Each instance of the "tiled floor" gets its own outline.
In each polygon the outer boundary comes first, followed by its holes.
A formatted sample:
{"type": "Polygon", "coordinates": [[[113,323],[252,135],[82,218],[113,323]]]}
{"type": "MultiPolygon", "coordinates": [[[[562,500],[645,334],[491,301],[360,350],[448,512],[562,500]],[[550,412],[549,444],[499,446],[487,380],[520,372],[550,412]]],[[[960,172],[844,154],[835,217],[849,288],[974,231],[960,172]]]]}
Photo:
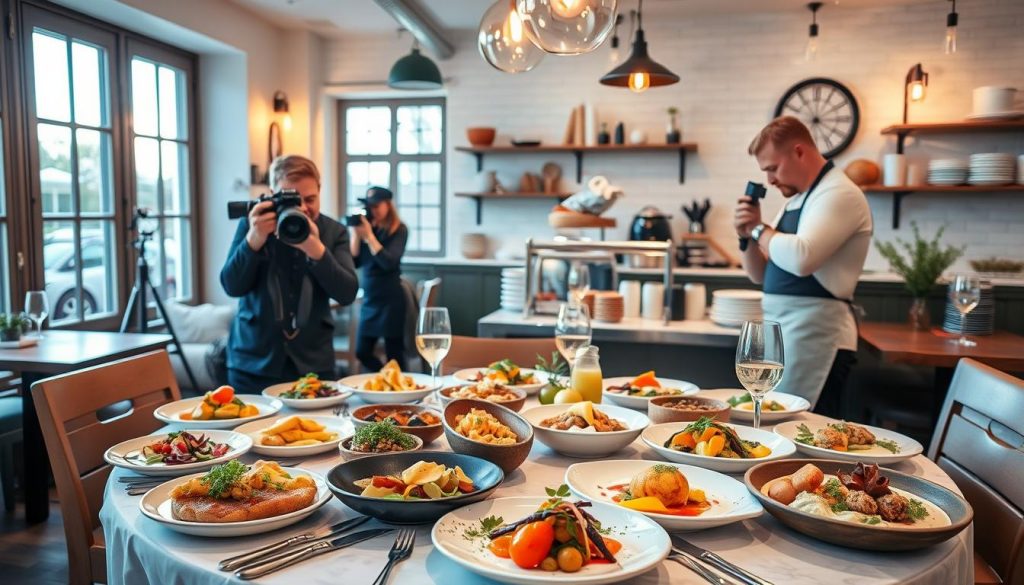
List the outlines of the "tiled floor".
{"type": "Polygon", "coordinates": [[[13,515],[0,510],[0,581],[6,584],[61,585],[66,584],[68,579],[67,566],[67,551],[61,514],[55,490],[50,491],[50,515],[46,523],[29,526],[24,522],[24,506],[20,501],[13,515]]]}

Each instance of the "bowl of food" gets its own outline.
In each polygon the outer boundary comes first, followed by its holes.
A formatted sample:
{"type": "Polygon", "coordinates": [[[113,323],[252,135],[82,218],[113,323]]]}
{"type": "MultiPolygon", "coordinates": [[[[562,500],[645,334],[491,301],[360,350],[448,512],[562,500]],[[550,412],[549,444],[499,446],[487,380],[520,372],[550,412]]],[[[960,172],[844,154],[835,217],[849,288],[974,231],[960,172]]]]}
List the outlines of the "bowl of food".
{"type": "Polygon", "coordinates": [[[230,429],[247,422],[272,416],[282,409],[284,405],[280,400],[259,395],[236,394],[233,387],[224,385],[213,391],[206,392],[204,396],[188,398],[164,404],[153,411],[154,417],[163,422],[174,425],[178,428],[201,429],[230,429]]]}
{"type": "Polygon", "coordinates": [[[648,415],[653,424],[672,422],[685,422],[694,421],[704,416],[708,416],[720,422],[728,421],[732,407],[725,401],[698,396],[685,396],[681,397],[669,396],[655,397],[649,402],[648,415]]]}
{"type": "Polygon", "coordinates": [[[470,127],[466,129],[467,134],[467,138],[471,145],[479,147],[492,145],[496,135],[496,128],[492,127],[470,127]]]}
{"type": "Polygon", "coordinates": [[[506,475],[518,468],[528,456],[534,440],[534,433],[530,423],[517,413],[496,403],[473,399],[457,399],[449,403],[444,409],[443,420],[445,435],[453,451],[482,458],[496,463],[506,475]]]}
{"type": "Polygon", "coordinates": [[[440,452],[396,453],[347,461],[334,467],[326,476],[327,484],[336,497],[353,510],[385,522],[396,524],[415,524],[432,522],[450,511],[487,498],[504,479],[504,474],[499,466],[484,459],[464,454],[440,452]]]}
{"type": "Polygon", "coordinates": [[[350,417],[356,430],[373,423],[390,421],[403,432],[419,437],[426,446],[443,434],[443,429],[440,411],[426,406],[406,404],[372,404],[357,408],[350,413],[350,417]]]}
{"type": "Polygon", "coordinates": [[[648,371],[634,377],[622,377],[604,378],[603,383],[604,396],[608,401],[621,406],[642,410],[647,410],[651,400],[658,397],[671,397],[688,396],[696,394],[700,389],[697,385],[690,382],[662,377],[656,377],[654,371],[648,371]]]}
{"type": "Polygon", "coordinates": [[[239,426],[235,430],[250,437],[253,442],[253,451],[261,455],[278,458],[303,457],[325,452],[336,449],[342,437],[352,432],[348,421],[336,417],[326,416],[304,416],[293,415],[274,419],[263,419],[239,426]]]}
{"type": "Polygon", "coordinates": [[[489,401],[503,406],[517,412],[523,408],[528,394],[525,391],[498,383],[480,382],[479,383],[459,386],[454,386],[442,389],[439,394],[442,404],[446,405],[455,399],[473,399],[489,401]]]}
{"type": "Polygon", "coordinates": [[[299,378],[294,382],[289,382],[273,385],[263,390],[262,395],[269,398],[281,400],[285,406],[295,409],[320,409],[332,407],[345,401],[353,392],[341,389],[336,381],[330,380],[320,380],[318,375],[313,372],[299,378]]]}
{"type": "MultiPolygon", "coordinates": [[[[783,421],[809,409],[811,404],[801,396],[772,391],[765,396],[762,401],[761,424],[774,423],[783,421]]],[[[753,419],[753,400],[745,389],[713,389],[701,391],[699,396],[724,401],[731,405],[730,415],[732,420],[748,425],[753,419]]]]}
{"type": "Polygon", "coordinates": [[[534,395],[545,385],[552,374],[537,369],[521,367],[510,359],[506,358],[491,363],[484,367],[460,369],[451,375],[460,382],[469,383],[475,383],[487,381],[499,383],[505,386],[525,391],[529,395],[534,395]]]}
{"type": "Polygon", "coordinates": [[[763,461],[789,458],[795,454],[796,448],[792,441],[767,430],[718,422],[708,417],[702,417],[696,421],[688,422],[665,423],[649,426],[642,434],[643,441],[665,459],[673,462],[684,463],[725,473],[741,473],[763,461]]]}
{"type": "Polygon", "coordinates": [[[745,472],[744,480],[750,491],[776,519],[794,530],[826,542],[853,548],[891,552],[924,548],[944,541],[956,535],[972,522],[973,510],[968,502],[950,490],[929,481],[872,464],[827,460],[801,460],[766,461],[745,472]]]}
{"type": "Polygon", "coordinates": [[[535,407],[523,413],[523,417],[532,425],[538,440],[557,452],[571,457],[588,458],[606,457],[624,448],[636,440],[650,422],[647,416],[633,409],[584,401],[573,404],[557,404],[535,407]]]}
{"type": "Polygon", "coordinates": [[[357,430],[354,435],[342,439],[338,448],[347,459],[351,459],[400,452],[415,451],[421,449],[424,442],[417,436],[405,433],[388,421],[377,423],[372,423],[357,430]]]}
{"type": "Polygon", "coordinates": [[[339,384],[343,387],[352,390],[354,394],[365,402],[373,404],[394,404],[411,402],[423,399],[437,388],[430,375],[402,372],[396,361],[391,359],[378,373],[364,374],[349,376],[340,380],[339,384]]]}

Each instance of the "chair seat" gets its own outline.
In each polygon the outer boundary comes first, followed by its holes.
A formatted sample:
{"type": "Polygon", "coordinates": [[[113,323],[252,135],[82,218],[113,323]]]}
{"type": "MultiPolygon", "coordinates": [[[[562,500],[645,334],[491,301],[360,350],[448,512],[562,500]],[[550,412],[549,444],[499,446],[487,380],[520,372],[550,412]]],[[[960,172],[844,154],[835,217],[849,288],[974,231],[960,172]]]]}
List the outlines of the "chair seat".
{"type": "Polygon", "coordinates": [[[981,557],[979,553],[974,551],[974,581],[976,585],[990,585],[1003,583],[999,576],[995,573],[985,560],[981,557]]]}
{"type": "Polygon", "coordinates": [[[22,398],[13,396],[11,397],[0,398],[0,434],[4,434],[11,431],[21,428],[22,422],[22,398]]]}

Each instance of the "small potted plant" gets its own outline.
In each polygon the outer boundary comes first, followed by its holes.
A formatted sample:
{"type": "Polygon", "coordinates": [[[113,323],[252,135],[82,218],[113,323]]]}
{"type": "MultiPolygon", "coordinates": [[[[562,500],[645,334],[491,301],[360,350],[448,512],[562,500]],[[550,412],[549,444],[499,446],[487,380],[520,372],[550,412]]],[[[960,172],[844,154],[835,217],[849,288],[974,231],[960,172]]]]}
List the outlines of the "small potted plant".
{"type": "Polygon", "coordinates": [[[677,123],[678,108],[674,107],[670,107],[666,110],[669,115],[669,121],[666,132],[666,142],[669,144],[678,144],[681,140],[681,132],[678,128],[677,123]]]}
{"type": "Polygon", "coordinates": [[[910,325],[916,329],[927,329],[931,323],[926,300],[940,276],[948,268],[964,253],[964,247],[942,246],[938,243],[945,230],[944,226],[939,229],[933,239],[929,241],[922,238],[915,222],[911,222],[914,238],[913,244],[896,238],[896,242],[907,254],[906,259],[892,242],[876,242],[876,247],[894,271],[903,277],[905,286],[914,299],[908,314],[910,325]]]}
{"type": "Polygon", "coordinates": [[[0,313],[0,341],[19,341],[23,333],[30,327],[31,322],[27,316],[23,313],[18,314],[12,313],[0,313]]]}

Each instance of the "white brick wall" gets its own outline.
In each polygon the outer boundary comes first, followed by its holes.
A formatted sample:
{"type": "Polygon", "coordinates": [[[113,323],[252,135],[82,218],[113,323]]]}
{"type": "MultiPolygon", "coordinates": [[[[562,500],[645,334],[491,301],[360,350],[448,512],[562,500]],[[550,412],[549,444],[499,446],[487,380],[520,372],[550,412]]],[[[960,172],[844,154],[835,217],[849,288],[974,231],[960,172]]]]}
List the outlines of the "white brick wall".
{"type": "MultiPolygon", "coordinates": [[[[488,232],[498,247],[520,250],[524,237],[553,235],[546,221],[550,201],[485,202],[483,225],[475,226],[473,201],[451,196],[454,191],[476,191],[475,158],[453,150],[466,143],[464,128],[491,124],[499,129],[499,138],[537,136],[547,144],[560,143],[570,107],[587,99],[597,107],[600,120],[646,131],[651,142],[662,142],[669,105],[680,108],[684,140],[698,142],[699,152],[688,159],[686,184],[678,185],[675,154],[593,155],[584,160],[584,175],[603,173],[628,193],[609,213],[620,221],[608,238],[625,238],[633,213],[650,203],[673,215],[674,234],[683,233],[686,223],[679,207],[695,198],[711,197],[710,231],[730,245],[735,241],[730,226],[732,204],[748,180],[764,180],[746,150],[750,138],[769,120],[778,99],[790,85],[812,76],[832,77],[851,88],[861,107],[861,127],[851,147],[836,160],[841,168],[856,157],[881,161],[882,154],[895,151],[895,139],[879,135],[880,128],[900,121],[904,75],[918,61],[931,74],[926,101],[911,106],[910,121],[957,121],[971,111],[971,88],[983,85],[1024,86],[1024,0],[979,0],[960,6],[959,53],[947,57],[942,51],[946,2],[862,9],[827,4],[820,14],[821,38],[818,61],[802,61],[809,17],[805,9],[782,13],[687,16],[685,2],[654,4],[645,22],[651,55],[681,76],[680,84],[638,94],[599,85],[597,79],[612,67],[608,46],[582,57],[547,57],[535,71],[520,75],[504,75],[489,67],[476,52],[475,31],[458,32],[456,57],[438,63],[448,82],[448,256],[458,257],[459,234],[474,231],[488,232]]],[[[909,220],[916,220],[927,233],[946,223],[949,242],[968,245],[968,258],[996,255],[1020,258],[1024,241],[1024,196],[1017,194],[920,194],[904,198],[901,230],[891,230],[891,196],[870,195],[878,238],[910,237],[909,220]]],[[[329,82],[383,79],[392,62],[408,50],[408,41],[372,36],[340,39],[326,45],[324,78],[329,82]]],[[[1024,135],[934,136],[908,141],[907,154],[916,159],[991,151],[1024,153],[1024,135]]],[[[573,155],[488,156],[484,169],[496,169],[503,184],[516,187],[522,171],[537,172],[548,159],[561,163],[568,189],[574,187],[573,155]]],[[[773,191],[764,206],[770,218],[781,205],[782,198],[773,191]]],[[[867,268],[886,269],[885,263],[872,249],[867,268]]]]}

